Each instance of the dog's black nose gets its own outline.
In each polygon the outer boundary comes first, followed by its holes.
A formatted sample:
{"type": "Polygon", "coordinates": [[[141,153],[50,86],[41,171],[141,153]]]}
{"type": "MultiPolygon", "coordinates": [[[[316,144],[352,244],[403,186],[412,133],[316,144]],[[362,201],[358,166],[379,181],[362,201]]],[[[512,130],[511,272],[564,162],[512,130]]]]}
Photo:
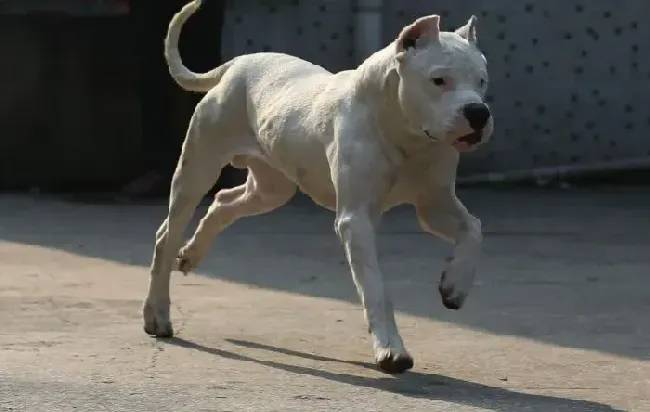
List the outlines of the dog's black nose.
{"type": "Polygon", "coordinates": [[[488,121],[491,115],[489,109],[487,105],[483,103],[469,103],[463,107],[463,114],[469,122],[470,127],[474,130],[480,131],[484,128],[488,121]]]}

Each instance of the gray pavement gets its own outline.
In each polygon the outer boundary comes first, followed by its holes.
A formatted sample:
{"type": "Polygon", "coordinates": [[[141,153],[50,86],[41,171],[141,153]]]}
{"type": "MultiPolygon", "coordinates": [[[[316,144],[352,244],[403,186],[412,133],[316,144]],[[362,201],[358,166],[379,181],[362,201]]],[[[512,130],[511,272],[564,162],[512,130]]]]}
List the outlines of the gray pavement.
{"type": "Polygon", "coordinates": [[[178,337],[171,340],[152,340],[141,331],[140,305],[145,293],[154,233],[165,213],[165,204],[109,205],[69,202],[43,197],[0,196],[0,317],[5,325],[0,332],[0,411],[549,411],[650,411],[650,188],[550,191],[460,190],[460,195],[470,209],[482,219],[485,231],[485,254],[475,288],[466,307],[457,313],[443,309],[435,288],[450,246],[419,231],[411,209],[402,207],[386,215],[380,237],[380,254],[385,277],[398,309],[398,323],[417,364],[412,372],[396,377],[381,374],[373,367],[371,346],[348,270],[332,228],[333,213],[316,208],[303,198],[271,214],[239,221],[217,239],[210,255],[193,275],[173,275],[173,318],[178,337]]]}

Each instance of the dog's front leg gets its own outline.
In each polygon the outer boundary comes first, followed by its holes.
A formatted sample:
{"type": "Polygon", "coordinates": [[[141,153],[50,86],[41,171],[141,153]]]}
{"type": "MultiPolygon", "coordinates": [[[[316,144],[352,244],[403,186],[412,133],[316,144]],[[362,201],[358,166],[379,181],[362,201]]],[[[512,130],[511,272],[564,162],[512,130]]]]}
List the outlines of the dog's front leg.
{"type": "Polygon", "coordinates": [[[355,162],[344,164],[339,160],[333,174],[337,195],[337,211],[335,230],[344,248],[347,260],[350,267],[355,285],[362,303],[369,330],[374,339],[375,359],[379,368],[389,373],[401,373],[413,367],[413,359],[405,349],[395,323],[393,307],[385,290],[379,267],[376,246],[376,231],[381,215],[381,200],[387,177],[382,168],[370,163],[373,159],[367,159],[368,153],[357,157],[355,162]],[[370,162],[364,165],[365,158],[370,162]]]}
{"type": "Polygon", "coordinates": [[[444,306],[450,309],[460,309],[465,301],[474,281],[476,267],[480,258],[482,247],[482,238],[481,223],[479,219],[473,216],[456,196],[454,185],[440,188],[419,197],[415,206],[419,222],[424,230],[456,245],[453,256],[449,261],[440,279],[439,289],[444,306]]]}

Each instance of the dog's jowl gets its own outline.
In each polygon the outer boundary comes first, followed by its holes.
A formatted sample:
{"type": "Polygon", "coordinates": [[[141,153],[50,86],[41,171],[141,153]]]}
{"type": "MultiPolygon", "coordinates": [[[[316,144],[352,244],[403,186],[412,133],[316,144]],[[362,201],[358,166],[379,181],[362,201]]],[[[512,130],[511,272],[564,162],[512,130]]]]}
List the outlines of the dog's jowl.
{"type": "Polygon", "coordinates": [[[213,238],[237,219],[272,211],[288,202],[299,187],[318,204],[336,212],[335,231],[342,243],[373,339],[375,361],[384,372],[401,373],[413,366],[413,360],[405,347],[395,321],[391,300],[384,288],[376,250],[376,229],[382,213],[398,204],[413,204],[423,229],[456,245],[437,287],[445,308],[461,309],[472,285],[482,245],[481,222],[471,215],[455,194],[456,171],[460,153],[474,150],[489,140],[493,130],[493,119],[484,98],[488,84],[486,59],[477,47],[476,18],[472,16],[466,24],[453,32],[441,32],[437,15],[424,16],[404,28],[389,45],[373,54],[355,69],[334,74],[296,57],[278,53],[258,53],[240,56],[206,73],[196,74],[183,65],[177,46],[182,25],[200,7],[200,0],[187,4],[171,21],[166,41],[166,56],[171,76],[185,90],[205,93],[190,121],[178,165],[172,180],[168,215],[157,232],[148,291],[143,310],[145,332],[158,336],[173,335],[170,317],[170,272],[176,268],[186,273],[196,267],[208,251],[213,238]],[[239,187],[219,191],[192,237],[183,246],[182,234],[200,200],[214,184],[221,169],[229,163],[248,170],[248,180],[239,187]]]}

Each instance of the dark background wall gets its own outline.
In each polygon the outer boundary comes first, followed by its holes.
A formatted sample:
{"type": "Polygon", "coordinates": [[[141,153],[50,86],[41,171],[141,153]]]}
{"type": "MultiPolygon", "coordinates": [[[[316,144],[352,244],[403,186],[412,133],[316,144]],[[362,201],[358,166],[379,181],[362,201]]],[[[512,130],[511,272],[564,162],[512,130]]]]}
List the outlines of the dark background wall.
{"type": "MultiPolygon", "coordinates": [[[[169,76],[163,53],[163,41],[170,18],[183,6],[185,0],[168,0],[154,4],[147,0],[131,0],[126,13],[125,3],[95,3],[97,8],[82,7],[86,2],[51,1],[40,4],[33,2],[9,2],[0,6],[0,55],[9,57],[0,59],[0,134],[0,189],[17,190],[37,188],[41,190],[114,190],[149,170],[155,170],[168,180],[176,162],[189,117],[201,96],[183,92],[169,76]]],[[[184,61],[195,70],[204,71],[221,63],[220,40],[223,1],[211,0],[206,3],[199,14],[188,23],[181,39],[184,61]]]]}
{"type": "Polygon", "coordinates": [[[17,189],[28,187],[50,187],[90,183],[100,185],[125,179],[137,169],[139,151],[142,147],[141,119],[137,88],[138,74],[133,68],[137,50],[132,40],[130,22],[127,18],[118,16],[89,18],[44,14],[40,15],[0,15],[0,73],[0,134],[0,188],[17,189]]]}

